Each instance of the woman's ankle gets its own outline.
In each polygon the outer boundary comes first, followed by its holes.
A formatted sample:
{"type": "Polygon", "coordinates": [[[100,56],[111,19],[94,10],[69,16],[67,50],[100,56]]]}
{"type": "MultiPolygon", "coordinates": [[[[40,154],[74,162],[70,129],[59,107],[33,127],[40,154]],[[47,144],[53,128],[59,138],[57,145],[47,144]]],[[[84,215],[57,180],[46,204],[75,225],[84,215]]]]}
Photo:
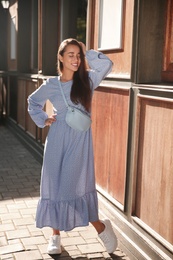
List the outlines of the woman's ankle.
{"type": "Polygon", "coordinates": [[[105,228],[105,226],[99,219],[98,221],[92,222],[91,223],[94,227],[98,233],[99,234],[103,232],[105,228]]]}
{"type": "Polygon", "coordinates": [[[53,229],[53,235],[52,233],[53,237],[55,235],[60,235],[60,231],[55,229],[53,229]]]}

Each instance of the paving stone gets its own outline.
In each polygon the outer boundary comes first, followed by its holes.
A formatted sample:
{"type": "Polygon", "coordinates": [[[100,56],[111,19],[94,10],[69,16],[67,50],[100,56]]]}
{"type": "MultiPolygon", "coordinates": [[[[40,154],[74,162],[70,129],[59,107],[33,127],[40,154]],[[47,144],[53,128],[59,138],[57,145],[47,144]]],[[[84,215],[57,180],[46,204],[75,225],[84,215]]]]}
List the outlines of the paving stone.
{"type": "Polygon", "coordinates": [[[1,255],[1,258],[0,259],[3,260],[14,260],[14,258],[12,254],[4,254],[6,255],[1,255]]]}
{"type": "Polygon", "coordinates": [[[8,213],[8,211],[7,207],[1,207],[0,210],[0,214],[8,213]]]}
{"type": "Polygon", "coordinates": [[[86,239],[93,238],[97,238],[98,236],[98,235],[96,231],[92,229],[89,230],[84,232],[82,232],[80,233],[83,238],[86,239]]]}
{"type": "Polygon", "coordinates": [[[68,232],[68,236],[71,237],[75,237],[79,236],[79,232],[68,232]]]}
{"type": "Polygon", "coordinates": [[[9,245],[20,244],[21,242],[19,238],[16,239],[8,240],[8,243],[9,245]]]}
{"type": "Polygon", "coordinates": [[[6,234],[7,234],[7,238],[10,239],[22,238],[26,237],[30,237],[30,234],[27,229],[23,229],[21,230],[7,231],[6,234]]]}
{"type": "Polygon", "coordinates": [[[79,250],[75,249],[77,250],[72,250],[68,252],[71,257],[73,257],[74,255],[75,258],[80,256],[81,258],[82,256],[82,252],[78,249],[79,250]]]}
{"type": "Polygon", "coordinates": [[[34,223],[35,221],[33,217],[28,217],[30,218],[27,217],[25,218],[19,219],[15,219],[14,222],[15,226],[30,225],[34,223]]]}
{"type": "Polygon", "coordinates": [[[0,226],[0,230],[3,231],[10,231],[15,230],[14,224],[10,223],[11,224],[7,223],[9,224],[1,224],[0,226]]]}
{"type": "Polygon", "coordinates": [[[14,197],[18,197],[19,196],[19,192],[17,191],[13,191],[9,192],[9,190],[7,191],[1,192],[3,199],[13,198],[14,197]]]}
{"type": "Polygon", "coordinates": [[[38,199],[34,200],[30,200],[26,201],[26,204],[28,208],[32,208],[37,206],[38,202],[38,199]]]}
{"type": "Polygon", "coordinates": [[[45,244],[41,245],[38,245],[38,248],[41,253],[42,254],[46,254],[47,252],[47,245],[45,244]]]}
{"type": "Polygon", "coordinates": [[[25,190],[22,192],[20,192],[20,196],[23,197],[30,197],[30,192],[26,192],[25,190]]]}
{"type": "Polygon", "coordinates": [[[27,196],[26,198],[20,197],[16,198],[14,198],[15,205],[16,204],[18,204],[25,203],[27,199],[27,196]]]}
{"type": "MultiPolygon", "coordinates": [[[[50,237],[52,233],[52,232],[51,228],[43,228],[42,230],[41,228],[43,235],[44,233],[44,237],[48,240],[50,237]]],[[[62,238],[63,233],[62,231],[61,236],[62,238]]],[[[36,226],[35,229],[37,229],[36,226]]]]}
{"type": "Polygon", "coordinates": [[[31,208],[27,209],[21,209],[20,211],[21,215],[30,215],[35,214],[36,209],[34,208],[31,208]]]}
{"type": "Polygon", "coordinates": [[[1,216],[1,220],[8,220],[12,219],[21,218],[21,215],[19,213],[15,213],[9,214],[10,213],[6,214],[2,214],[1,216]]]}
{"type": "Polygon", "coordinates": [[[29,251],[17,253],[14,254],[16,260],[25,260],[23,259],[32,260],[37,260],[42,259],[42,257],[39,251],[37,250],[32,250],[34,251],[29,251]]]}
{"type": "Polygon", "coordinates": [[[85,241],[89,244],[93,244],[91,243],[95,244],[93,243],[98,243],[98,239],[96,238],[91,238],[89,239],[85,239],[85,241]]]}
{"type": "Polygon", "coordinates": [[[88,260],[87,256],[83,255],[74,255],[73,257],[72,255],[72,258],[69,259],[83,260],[88,260]]]}
{"type": "Polygon", "coordinates": [[[31,198],[39,197],[40,193],[39,189],[37,192],[31,192],[33,193],[30,192],[29,194],[31,198]]]}
{"type": "Polygon", "coordinates": [[[62,238],[62,242],[63,246],[74,245],[78,245],[85,244],[85,241],[82,237],[78,236],[80,237],[75,237],[71,238],[67,237],[69,238],[62,238]]]}
{"type": "Polygon", "coordinates": [[[100,253],[97,253],[93,254],[87,254],[88,259],[104,259],[102,254],[100,253]]]}
{"type": "Polygon", "coordinates": [[[17,244],[4,246],[2,247],[0,247],[0,255],[3,254],[1,255],[5,254],[14,253],[14,252],[23,251],[24,249],[23,245],[20,243],[17,244]]]}
{"type": "Polygon", "coordinates": [[[21,225],[23,226],[18,226],[17,229],[20,230],[27,229],[27,226],[25,225],[21,225]]]}
{"type": "Polygon", "coordinates": [[[10,211],[12,209],[18,209],[16,210],[26,208],[26,204],[24,203],[22,203],[18,204],[15,203],[7,205],[8,210],[10,211]]]}
{"type": "Polygon", "coordinates": [[[1,200],[1,206],[5,206],[9,204],[9,203],[13,203],[14,202],[13,199],[11,199],[7,200],[9,199],[3,200],[5,199],[1,200]]]}
{"type": "Polygon", "coordinates": [[[38,236],[40,237],[36,237],[22,238],[21,240],[24,245],[24,246],[29,245],[34,245],[47,244],[47,243],[46,239],[42,236],[38,236]]]}
{"type": "Polygon", "coordinates": [[[36,228],[35,223],[34,225],[35,222],[36,221],[32,222],[32,223],[27,225],[27,230],[28,228],[29,232],[35,232],[41,229],[36,228]]]}
{"type": "MultiPolygon", "coordinates": [[[[1,217],[1,219],[1,223],[2,225],[7,224],[12,224],[14,222],[10,219],[6,220],[4,219],[3,221],[1,217]]],[[[1,216],[2,216],[2,215],[1,214],[1,216]]]]}
{"type": "Polygon", "coordinates": [[[73,246],[66,246],[65,248],[67,251],[76,250],[78,249],[76,245],[71,245],[73,246]]]}
{"type": "Polygon", "coordinates": [[[0,237],[0,246],[4,246],[7,245],[7,241],[5,237],[0,237]]]}
{"type": "MultiPolygon", "coordinates": [[[[42,254],[42,259],[45,260],[52,260],[52,257],[47,254],[42,254]]],[[[64,258],[64,260],[65,260],[65,259],[64,258]]]]}
{"type": "Polygon", "coordinates": [[[68,237],[68,233],[67,232],[63,232],[62,230],[61,234],[61,238],[65,238],[68,237]]]}
{"type": "MultiPolygon", "coordinates": [[[[2,180],[1,183],[0,190],[1,196],[3,192],[7,192],[8,190],[6,183],[2,180]]],[[[4,199],[1,200],[3,205],[3,202],[6,202],[2,200],[4,199]]]]}
{"type": "Polygon", "coordinates": [[[4,237],[5,235],[5,233],[0,231],[0,237],[4,237]]]}
{"type": "MultiPolygon", "coordinates": [[[[61,258],[65,260],[65,259],[69,259],[68,257],[70,256],[69,253],[62,247],[62,252],[61,255],[57,255],[58,256],[58,260],[60,258],[61,259],[61,258]]],[[[71,259],[71,258],[70,258],[71,259]]]]}
{"type": "Polygon", "coordinates": [[[95,243],[97,244],[86,244],[80,245],[78,244],[77,246],[82,253],[84,254],[87,253],[85,254],[93,253],[104,252],[105,250],[101,244],[99,243],[95,243]]]}
{"type": "Polygon", "coordinates": [[[43,235],[41,231],[36,231],[38,232],[32,232],[30,233],[32,237],[36,237],[41,236],[43,235]]]}
{"type": "Polygon", "coordinates": [[[33,250],[37,250],[38,248],[38,246],[36,245],[25,245],[25,251],[33,250]]]}
{"type": "Polygon", "coordinates": [[[13,209],[8,210],[9,212],[9,214],[16,213],[18,213],[18,209],[13,208],[13,209]]]}

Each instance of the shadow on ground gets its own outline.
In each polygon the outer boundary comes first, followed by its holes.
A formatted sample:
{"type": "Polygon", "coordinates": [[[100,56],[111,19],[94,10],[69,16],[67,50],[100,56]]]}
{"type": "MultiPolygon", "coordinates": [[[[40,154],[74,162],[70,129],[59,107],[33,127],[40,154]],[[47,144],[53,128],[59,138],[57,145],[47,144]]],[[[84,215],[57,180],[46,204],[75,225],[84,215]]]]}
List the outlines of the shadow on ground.
{"type": "Polygon", "coordinates": [[[65,259],[66,260],[93,260],[91,259],[96,260],[104,260],[102,259],[111,260],[121,260],[125,258],[120,256],[119,256],[115,254],[110,254],[110,257],[105,258],[101,257],[96,258],[94,257],[95,258],[81,257],[83,256],[75,257],[71,257],[67,251],[65,249],[61,255],[56,254],[58,255],[51,255],[49,254],[50,257],[55,260],[65,259]]]}

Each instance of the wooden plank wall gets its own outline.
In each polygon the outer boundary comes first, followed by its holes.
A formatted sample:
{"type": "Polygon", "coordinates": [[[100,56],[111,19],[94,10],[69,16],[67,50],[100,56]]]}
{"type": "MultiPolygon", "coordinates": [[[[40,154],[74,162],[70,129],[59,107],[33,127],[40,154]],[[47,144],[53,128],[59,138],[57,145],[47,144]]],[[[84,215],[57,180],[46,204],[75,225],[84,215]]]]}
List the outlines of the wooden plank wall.
{"type": "Polygon", "coordinates": [[[93,108],[93,138],[95,154],[95,161],[96,177],[98,185],[105,191],[115,199],[123,205],[124,205],[125,193],[126,169],[127,142],[128,134],[129,103],[129,90],[119,89],[113,89],[101,87],[94,93],[93,108]]]}
{"type": "Polygon", "coordinates": [[[136,202],[134,214],[146,224],[171,244],[173,244],[173,189],[173,114],[173,100],[168,98],[144,97],[146,96],[137,96],[138,102],[138,110],[137,112],[140,116],[138,128],[139,129],[138,136],[139,140],[137,154],[138,154],[137,167],[137,172],[136,193],[135,198],[136,202]]]}

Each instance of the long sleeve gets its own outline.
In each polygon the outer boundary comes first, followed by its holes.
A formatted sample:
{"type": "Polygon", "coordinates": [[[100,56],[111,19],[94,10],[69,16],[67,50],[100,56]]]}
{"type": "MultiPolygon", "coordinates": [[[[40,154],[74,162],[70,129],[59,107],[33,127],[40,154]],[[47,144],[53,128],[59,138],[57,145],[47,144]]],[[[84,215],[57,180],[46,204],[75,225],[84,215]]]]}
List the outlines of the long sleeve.
{"type": "Polygon", "coordinates": [[[30,115],[32,119],[38,127],[43,128],[45,127],[45,121],[48,117],[47,113],[44,111],[43,110],[45,104],[47,99],[48,99],[47,89],[46,84],[44,84],[42,85],[28,97],[28,112],[30,115]]]}
{"type": "Polygon", "coordinates": [[[96,88],[105,77],[111,72],[113,63],[112,62],[107,56],[100,52],[94,50],[90,50],[86,52],[86,58],[90,67],[89,76],[91,79],[93,83],[93,88],[96,88]]]}

